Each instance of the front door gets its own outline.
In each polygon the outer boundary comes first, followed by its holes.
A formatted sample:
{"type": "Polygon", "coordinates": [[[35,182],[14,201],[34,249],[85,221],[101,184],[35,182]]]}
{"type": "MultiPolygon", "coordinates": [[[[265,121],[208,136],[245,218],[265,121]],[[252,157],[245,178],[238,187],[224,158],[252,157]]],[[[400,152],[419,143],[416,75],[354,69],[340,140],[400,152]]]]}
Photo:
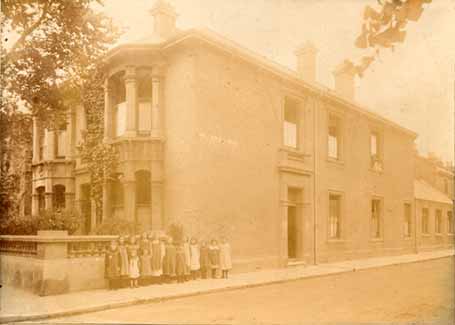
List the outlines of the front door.
{"type": "Polygon", "coordinates": [[[297,252],[298,246],[297,241],[298,237],[297,235],[298,231],[297,226],[297,214],[296,207],[294,206],[288,206],[288,257],[289,259],[293,259],[297,258],[297,252]]]}

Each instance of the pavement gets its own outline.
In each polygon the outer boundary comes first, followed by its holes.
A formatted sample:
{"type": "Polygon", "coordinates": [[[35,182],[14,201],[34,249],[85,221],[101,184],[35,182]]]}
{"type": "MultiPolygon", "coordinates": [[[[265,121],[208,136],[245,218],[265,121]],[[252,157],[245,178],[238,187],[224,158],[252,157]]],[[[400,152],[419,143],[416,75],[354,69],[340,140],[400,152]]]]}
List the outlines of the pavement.
{"type": "Polygon", "coordinates": [[[320,277],[363,270],[383,267],[450,257],[455,255],[455,250],[440,250],[415,254],[386,257],[382,257],[306,266],[294,266],[282,269],[264,270],[254,272],[234,274],[228,279],[212,279],[191,281],[183,284],[172,284],[154,285],[132,289],[126,288],[113,291],[105,290],[98,290],[75,292],[62,295],[41,297],[20,289],[9,287],[0,288],[0,323],[7,323],[23,321],[31,321],[62,317],[123,307],[205,294],[236,289],[261,286],[298,280],[308,278],[320,277]]]}

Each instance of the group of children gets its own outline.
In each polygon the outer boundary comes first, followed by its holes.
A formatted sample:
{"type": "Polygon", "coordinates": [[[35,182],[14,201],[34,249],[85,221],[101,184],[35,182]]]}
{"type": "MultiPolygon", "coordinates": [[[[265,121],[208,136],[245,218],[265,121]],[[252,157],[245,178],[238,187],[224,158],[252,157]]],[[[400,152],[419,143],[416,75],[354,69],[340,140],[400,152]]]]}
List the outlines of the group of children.
{"type": "Polygon", "coordinates": [[[153,284],[170,283],[175,281],[179,283],[198,278],[218,278],[221,270],[221,278],[228,279],[228,272],[232,267],[230,245],[223,237],[219,245],[216,239],[211,240],[209,246],[204,240],[199,244],[196,238],[192,238],[189,242],[188,237],[176,243],[171,237],[149,232],[140,236],[132,235],[128,237],[120,236],[118,240],[112,241],[108,250],[105,255],[105,276],[109,283],[109,289],[116,289],[129,285],[131,288],[153,284]]]}

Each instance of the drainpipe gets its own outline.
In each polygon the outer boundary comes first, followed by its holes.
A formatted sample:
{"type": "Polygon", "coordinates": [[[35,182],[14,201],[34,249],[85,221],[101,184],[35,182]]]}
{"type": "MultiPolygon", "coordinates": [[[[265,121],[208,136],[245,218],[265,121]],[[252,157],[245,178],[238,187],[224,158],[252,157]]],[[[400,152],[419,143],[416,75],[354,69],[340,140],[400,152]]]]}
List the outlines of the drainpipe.
{"type": "Polygon", "coordinates": [[[317,175],[317,116],[318,118],[317,109],[317,105],[315,100],[313,100],[313,141],[313,211],[314,215],[313,218],[313,237],[314,241],[313,245],[314,265],[318,264],[317,263],[317,192],[317,183],[316,179],[317,175]]]}
{"type": "Polygon", "coordinates": [[[414,227],[415,245],[415,253],[418,254],[417,234],[417,201],[418,200],[414,199],[414,227]]]}

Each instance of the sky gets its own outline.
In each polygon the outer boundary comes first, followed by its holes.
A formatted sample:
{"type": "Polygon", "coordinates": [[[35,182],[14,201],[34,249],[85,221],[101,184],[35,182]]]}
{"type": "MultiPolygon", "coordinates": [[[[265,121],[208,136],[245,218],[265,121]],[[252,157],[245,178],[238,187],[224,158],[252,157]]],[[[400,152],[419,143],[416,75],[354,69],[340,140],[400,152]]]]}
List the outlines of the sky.
{"type": "MultiPolygon", "coordinates": [[[[432,152],[445,161],[454,161],[455,19],[455,0],[434,0],[425,9],[419,21],[408,23],[406,40],[392,51],[387,49],[382,51],[379,59],[372,64],[363,77],[356,80],[356,101],[373,111],[419,134],[416,141],[418,150],[423,156],[432,152]]],[[[177,27],[181,29],[198,28],[208,28],[274,61],[290,68],[295,69],[295,48],[309,40],[318,48],[317,81],[330,88],[334,87],[332,70],[345,59],[358,60],[363,53],[353,45],[360,30],[364,5],[375,5],[377,0],[168,0],[175,8],[178,14],[177,27]]],[[[155,0],[105,0],[105,12],[113,18],[114,22],[128,29],[119,42],[122,43],[138,39],[152,32],[153,20],[147,11],[153,7],[155,0]]]]}

